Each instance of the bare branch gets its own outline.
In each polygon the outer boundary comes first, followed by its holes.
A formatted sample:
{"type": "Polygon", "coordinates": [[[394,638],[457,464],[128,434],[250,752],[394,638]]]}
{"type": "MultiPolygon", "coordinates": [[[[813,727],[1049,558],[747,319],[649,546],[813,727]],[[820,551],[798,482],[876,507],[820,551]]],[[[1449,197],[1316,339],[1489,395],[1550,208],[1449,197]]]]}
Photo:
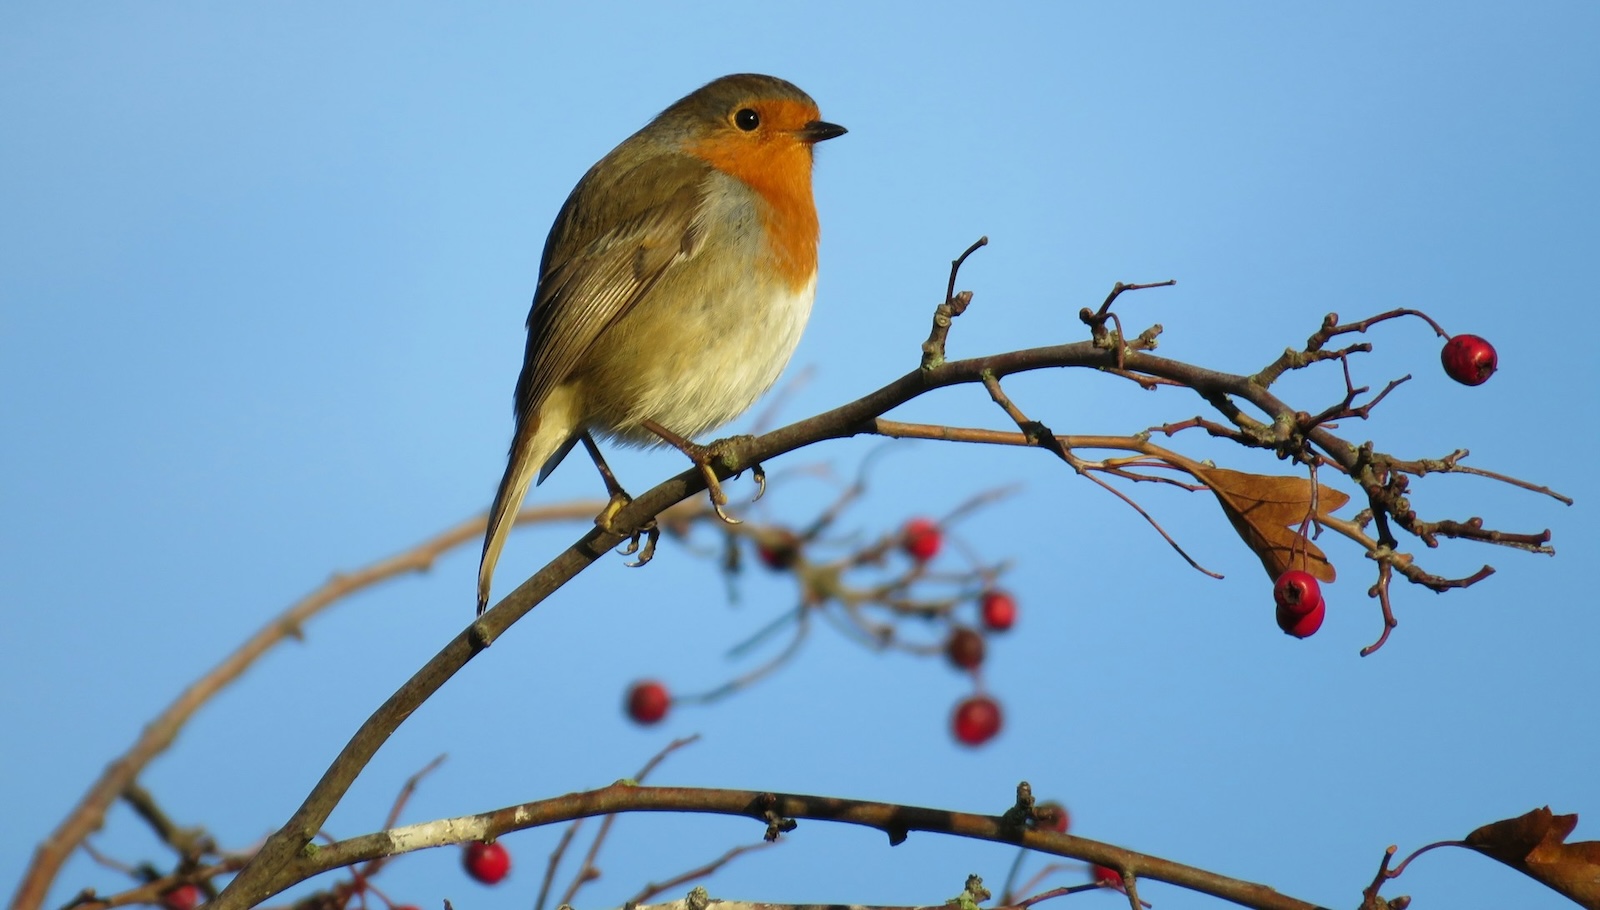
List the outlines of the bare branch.
{"type": "Polygon", "coordinates": [[[923,831],[1003,843],[1015,843],[1032,850],[1120,869],[1124,875],[1156,880],[1260,910],[1320,910],[1315,905],[1283,895],[1270,888],[1068,834],[1018,826],[1001,817],[885,803],[793,794],[702,788],[645,787],[623,782],[599,789],[511,806],[482,814],[445,819],[351,838],[292,858],[288,877],[297,881],[367,859],[471,840],[502,836],[513,831],[589,817],[626,812],[690,812],[747,817],[764,824],[771,817],[837,822],[875,828],[891,836],[923,831]]]}
{"type": "Polygon", "coordinates": [[[975,251],[988,244],[988,238],[984,235],[972,244],[952,262],[944,301],[936,308],[929,337],[922,345],[921,369],[931,369],[945,362],[946,340],[954,318],[965,312],[972,299],[972,293],[966,290],[957,295],[954,288],[961,266],[975,251]]]}

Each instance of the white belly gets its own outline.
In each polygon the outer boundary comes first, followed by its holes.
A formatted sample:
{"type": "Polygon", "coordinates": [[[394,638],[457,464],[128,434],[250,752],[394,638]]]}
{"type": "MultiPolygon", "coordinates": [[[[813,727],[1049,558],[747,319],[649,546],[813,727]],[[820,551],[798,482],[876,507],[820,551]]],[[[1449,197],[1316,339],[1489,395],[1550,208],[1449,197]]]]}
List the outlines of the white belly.
{"type": "Polygon", "coordinates": [[[593,428],[613,438],[636,444],[657,445],[661,439],[637,424],[646,418],[690,439],[715,429],[740,416],[773,385],[790,360],[807,323],[815,294],[815,276],[797,292],[772,289],[765,303],[745,299],[730,304],[701,306],[691,313],[681,313],[674,334],[702,339],[696,348],[675,350],[667,343],[656,348],[654,356],[643,357],[624,412],[594,422],[593,428]]]}

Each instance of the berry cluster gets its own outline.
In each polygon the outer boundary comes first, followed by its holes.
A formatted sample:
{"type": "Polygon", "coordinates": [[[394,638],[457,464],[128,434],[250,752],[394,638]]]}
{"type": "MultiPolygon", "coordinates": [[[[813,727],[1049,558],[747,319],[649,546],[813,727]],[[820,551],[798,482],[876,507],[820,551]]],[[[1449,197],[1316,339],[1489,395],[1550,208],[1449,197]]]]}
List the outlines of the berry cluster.
{"type": "MultiPolygon", "coordinates": [[[[975,673],[984,661],[987,649],[984,632],[1008,631],[1016,622],[1018,609],[1015,598],[1007,592],[990,587],[978,597],[979,621],[984,631],[961,625],[953,626],[944,644],[944,654],[954,668],[975,673]]],[[[999,733],[1003,724],[1003,712],[997,700],[980,692],[958,702],[952,713],[950,722],[952,735],[961,744],[973,747],[981,746],[999,733]]],[[[942,532],[939,525],[926,518],[913,518],[904,525],[900,537],[902,550],[918,565],[926,564],[938,554],[942,546],[942,532]]]]}
{"type": "MultiPolygon", "coordinates": [[[[1326,610],[1318,579],[1310,573],[1298,569],[1285,572],[1276,579],[1273,589],[1277,624],[1285,633],[1297,638],[1306,638],[1319,631],[1325,618],[1326,610]]],[[[1470,334],[1459,334],[1449,337],[1441,352],[1441,363],[1447,375],[1458,382],[1471,386],[1482,385],[1496,371],[1498,364],[1496,349],[1484,338],[1470,334]]]]}
{"type": "MultiPolygon", "coordinates": [[[[877,566],[897,552],[908,558],[911,568],[898,575],[898,581],[879,590],[895,590],[894,599],[915,605],[894,616],[921,620],[936,619],[946,622],[948,631],[939,649],[951,666],[976,678],[988,652],[988,635],[1009,631],[1019,619],[1018,602],[1012,594],[993,585],[997,570],[981,569],[956,576],[955,583],[963,586],[977,582],[978,594],[958,594],[952,601],[938,596],[927,601],[905,592],[913,585],[951,584],[949,577],[928,575],[927,568],[946,548],[946,530],[939,522],[923,516],[908,519],[894,534],[839,563],[817,563],[808,560],[808,545],[818,536],[815,528],[804,537],[787,528],[771,527],[747,531],[758,563],[770,571],[793,574],[805,587],[816,578],[827,578],[821,598],[814,589],[805,592],[813,606],[829,595],[838,596],[838,567],[877,566]],[[974,602],[976,614],[969,620],[956,620],[951,608],[974,602]]],[[[984,693],[980,690],[957,704],[951,716],[950,729],[955,741],[970,746],[979,746],[996,736],[1003,725],[1000,704],[984,693]]],[[[673,697],[663,682],[648,678],[629,685],[623,700],[625,716],[641,725],[655,725],[665,718],[674,703],[710,701],[703,695],[673,697]]],[[[932,647],[915,643],[906,647],[914,653],[928,653],[932,647]]],[[[723,694],[737,686],[723,686],[723,694]]]]}

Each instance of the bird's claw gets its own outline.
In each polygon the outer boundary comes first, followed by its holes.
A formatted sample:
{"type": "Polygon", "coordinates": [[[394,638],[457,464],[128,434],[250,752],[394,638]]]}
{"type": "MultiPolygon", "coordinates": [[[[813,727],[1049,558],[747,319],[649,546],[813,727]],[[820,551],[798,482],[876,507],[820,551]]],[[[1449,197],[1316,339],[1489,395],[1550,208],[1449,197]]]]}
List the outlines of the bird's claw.
{"type": "Polygon", "coordinates": [[[766,490],[766,473],[763,466],[759,463],[755,463],[752,467],[753,478],[758,485],[757,494],[753,497],[752,502],[759,502],[764,495],[766,490]]]}
{"type": "Polygon", "coordinates": [[[706,482],[708,495],[715,513],[723,522],[732,525],[742,524],[741,520],[730,516],[723,510],[728,500],[714,471],[710,466],[709,460],[697,462],[703,478],[706,482]]]}
{"type": "Polygon", "coordinates": [[[628,544],[618,552],[622,555],[627,556],[638,553],[638,559],[624,564],[629,567],[642,567],[653,559],[661,533],[657,523],[653,518],[646,526],[632,533],[628,544]],[[642,537],[644,541],[642,547],[640,542],[642,537]]]}

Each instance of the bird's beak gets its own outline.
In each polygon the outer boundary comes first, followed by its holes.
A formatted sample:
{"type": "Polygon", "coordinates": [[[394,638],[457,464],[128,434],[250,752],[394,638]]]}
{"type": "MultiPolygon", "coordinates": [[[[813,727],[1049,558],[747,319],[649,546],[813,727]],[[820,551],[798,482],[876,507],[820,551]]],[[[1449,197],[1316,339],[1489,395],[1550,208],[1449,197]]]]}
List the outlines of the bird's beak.
{"type": "Polygon", "coordinates": [[[801,141],[812,144],[841,136],[847,132],[846,127],[823,121],[811,121],[794,133],[801,141]]]}

